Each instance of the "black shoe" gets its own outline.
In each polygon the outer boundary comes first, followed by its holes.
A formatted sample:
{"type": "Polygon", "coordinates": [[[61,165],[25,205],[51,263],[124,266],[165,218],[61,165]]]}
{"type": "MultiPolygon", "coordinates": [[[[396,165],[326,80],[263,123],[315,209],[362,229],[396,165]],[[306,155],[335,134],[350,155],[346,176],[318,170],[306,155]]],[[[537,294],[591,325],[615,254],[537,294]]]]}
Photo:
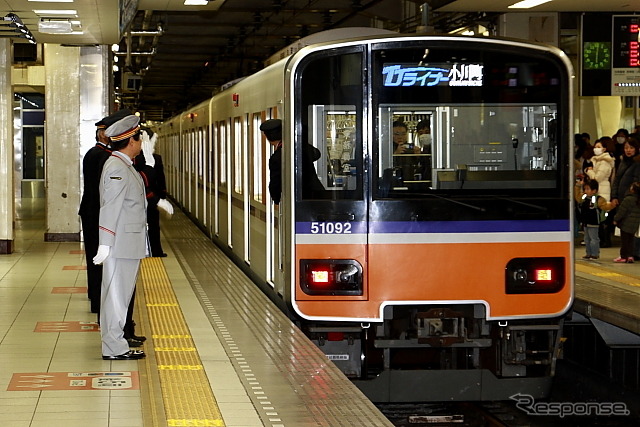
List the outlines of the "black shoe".
{"type": "Polygon", "coordinates": [[[126,339],[129,345],[129,347],[140,347],[144,344],[143,343],[142,341],[131,338],[128,338],[126,339]]]}
{"type": "Polygon", "coordinates": [[[167,254],[163,252],[162,253],[156,254],[152,254],[152,257],[167,257],[167,254]]]}
{"type": "Polygon", "coordinates": [[[123,354],[115,356],[102,356],[103,361],[104,360],[135,360],[145,358],[146,356],[144,352],[140,350],[131,350],[123,354]]]}
{"type": "Polygon", "coordinates": [[[128,335],[127,333],[125,336],[126,339],[131,339],[142,342],[146,341],[148,339],[144,336],[138,336],[134,334],[128,335]]]}

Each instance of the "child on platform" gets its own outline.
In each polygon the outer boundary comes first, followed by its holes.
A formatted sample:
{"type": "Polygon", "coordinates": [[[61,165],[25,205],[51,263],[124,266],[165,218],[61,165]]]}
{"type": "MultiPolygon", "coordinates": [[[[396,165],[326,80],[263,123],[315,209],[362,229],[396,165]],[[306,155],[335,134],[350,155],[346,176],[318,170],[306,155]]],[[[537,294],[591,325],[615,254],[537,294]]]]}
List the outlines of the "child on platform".
{"type": "Polygon", "coordinates": [[[576,200],[579,205],[579,221],[584,231],[584,238],[586,249],[586,255],[581,258],[588,260],[598,259],[600,254],[599,224],[606,218],[606,212],[616,207],[615,203],[609,202],[603,197],[598,194],[599,184],[597,180],[589,180],[588,178],[583,181],[578,181],[574,192],[576,200]]]}

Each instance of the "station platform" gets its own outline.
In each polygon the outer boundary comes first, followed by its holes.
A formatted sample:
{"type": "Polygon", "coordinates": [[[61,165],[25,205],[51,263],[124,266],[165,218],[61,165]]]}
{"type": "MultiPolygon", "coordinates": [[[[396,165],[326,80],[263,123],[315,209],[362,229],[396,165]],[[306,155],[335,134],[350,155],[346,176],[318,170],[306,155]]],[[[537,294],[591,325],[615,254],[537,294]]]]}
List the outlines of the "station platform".
{"type": "Polygon", "coordinates": [[[575,272],[576,280],[574,310],[587,318],[596,319],[640,336],[640,261],[630,264],[622,264],[614,263],[613,259],[619,256],[619,246],[607,248],[601,248],[599,260],[583,260],[582,256],[586,255],[584,246],[576,245],[575,254],[575,272]]]}
{"type": "Polygon", "coordinates": [[[392,426],[377,408],[243,275],[180,211],[162,222],[164,258],[148,258],[142,261],[136,296],[136,334],[148,337],[143,347],[148,357],[138,361],[102,361],[99,330],[86,293],[86,266],[82,244],[75,243],[44,242],[44,199],[24,199],[19,201],[14,254],[0,256],[0,422],[3,427],[57,427],[258,426],[392,426]]]}

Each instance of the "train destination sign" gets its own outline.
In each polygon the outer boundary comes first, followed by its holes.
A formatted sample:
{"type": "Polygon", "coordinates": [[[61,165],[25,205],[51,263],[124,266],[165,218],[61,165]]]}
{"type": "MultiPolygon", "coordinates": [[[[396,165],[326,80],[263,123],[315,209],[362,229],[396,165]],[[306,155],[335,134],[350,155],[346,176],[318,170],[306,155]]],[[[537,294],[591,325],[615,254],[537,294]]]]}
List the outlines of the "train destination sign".
{"type": "Polygon", "coordinates": [[[464,64],[456,63],[452,64],[442,63],[436,64],[420,65],[410,64],[385,64],[382,71],[384,78],[383,82],[384,86],[391,87],[440,86],[483,86],[483,65],[466,63],[464,64]]]}

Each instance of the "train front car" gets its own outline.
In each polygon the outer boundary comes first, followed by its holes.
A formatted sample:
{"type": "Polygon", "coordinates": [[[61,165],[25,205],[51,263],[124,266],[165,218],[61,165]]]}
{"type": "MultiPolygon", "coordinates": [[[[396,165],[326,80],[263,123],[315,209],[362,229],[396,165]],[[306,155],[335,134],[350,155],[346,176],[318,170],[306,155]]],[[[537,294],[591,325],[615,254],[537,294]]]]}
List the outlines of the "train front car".
{"type": "Polygon", "coordinates": [[[323,351],[374,401],[478,400],[506,399],[519,392],[539,398],[548,394],[560,345],[562,321],[573,300],[571,128],[571,66],[563,53],[554,48],[503,40],[447,37],[399,37],[307,47],[289,61],[286,92],[289,147],[285,151],[293,179],[285,183],[293,202],[284,209],[284,229],[295,243],[284,257],[291,284],[288,297],[295,311],[309,322],[304,326],[323,351]]]}

